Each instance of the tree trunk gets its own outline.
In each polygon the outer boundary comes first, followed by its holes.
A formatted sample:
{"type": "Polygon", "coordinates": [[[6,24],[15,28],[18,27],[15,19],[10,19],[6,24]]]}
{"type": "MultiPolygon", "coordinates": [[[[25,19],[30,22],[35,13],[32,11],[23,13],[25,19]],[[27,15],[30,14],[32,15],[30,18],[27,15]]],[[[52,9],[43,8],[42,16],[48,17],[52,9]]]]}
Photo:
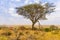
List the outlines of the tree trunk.
{"type": "Polygon", "coordinates": [[[39,26],[39,31],[41,26],[39,20],[38,22],[39,26]]]}
{"type": "Polygon", "coordinates": [[[36,23],[33,23],[32,26],[32,30],[34,30],[34,24],[36,23]]]}

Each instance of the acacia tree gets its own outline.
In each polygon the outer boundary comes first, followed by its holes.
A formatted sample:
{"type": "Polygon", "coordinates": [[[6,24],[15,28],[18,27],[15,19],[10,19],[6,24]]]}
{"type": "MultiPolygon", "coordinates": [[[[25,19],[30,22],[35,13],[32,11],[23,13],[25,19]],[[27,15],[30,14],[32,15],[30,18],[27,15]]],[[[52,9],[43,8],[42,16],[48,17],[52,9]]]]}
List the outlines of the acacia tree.
{"type": "Polygon", "coordinates": [[[40,4],[34,3],[35,4],[31,4],[20,7],[16,7],[17,11],[18,14],[23,16],[26,17],[26,18],[31,20],[32,24],[32,29],[34,29],[34,25],[40,20],[42,19],[43,20],[47,19],[46,18],[46,14],[49,14],[53,12],[54,10],[54,5],[51,3],[40,4]]]}

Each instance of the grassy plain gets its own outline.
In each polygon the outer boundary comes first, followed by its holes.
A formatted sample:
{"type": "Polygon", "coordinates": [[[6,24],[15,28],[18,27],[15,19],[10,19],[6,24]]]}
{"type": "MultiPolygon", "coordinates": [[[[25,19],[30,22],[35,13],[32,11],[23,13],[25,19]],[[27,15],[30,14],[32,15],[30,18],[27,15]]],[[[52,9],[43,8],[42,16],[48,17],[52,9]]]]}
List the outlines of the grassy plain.
{"type": "MultiPolygon", "coordinates": [[[[0,28],[0,40],[60,40],[60,27],[58,30],[54,30],[46,32],[47,31],[37,29],[33,30],[31,30],[31,25],[11,25],[5,26],[7,25],[1,25],[0,28]]],[[[49,25],[42,25],[43,28],[49,28],[51,26],[49,25]]],[[[38,28],[38,26],[36,25],[34,26],[38,28]]],[[[58,27],[59,27],[59,25],[55,25],[58,27]]]]}

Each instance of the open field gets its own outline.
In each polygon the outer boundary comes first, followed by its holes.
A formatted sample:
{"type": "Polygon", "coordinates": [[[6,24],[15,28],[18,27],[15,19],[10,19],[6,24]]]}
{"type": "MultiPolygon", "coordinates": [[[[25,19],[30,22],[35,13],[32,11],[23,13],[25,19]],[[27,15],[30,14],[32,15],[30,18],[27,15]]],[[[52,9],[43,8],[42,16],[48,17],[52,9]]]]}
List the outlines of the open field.
{"type": "MultiPolygon", "coordinates": [[[[2,26],[0,26],[0,40],[60,40],[60,28],[58,27],[59,25],[58,26],[56,25],[58,28],[54,27],[55,29],[50,28],[50,25],[42,25],[43,29],[42,27],[40,31],[39,28],[37,28],[34,30],[31,29],[31,25],[23,25],[25,26],[14,25],[16,26],[12,25],[8,26],[4,25],[2,26]],[[51,29],[52,29],[52,30],[51,31],[51,29]]],[[[36,27],[36,26],[35,25],[35,27],[36,27]]],[[[38,26],[37,25],[37,27],[38,27],[38,26]]]]}

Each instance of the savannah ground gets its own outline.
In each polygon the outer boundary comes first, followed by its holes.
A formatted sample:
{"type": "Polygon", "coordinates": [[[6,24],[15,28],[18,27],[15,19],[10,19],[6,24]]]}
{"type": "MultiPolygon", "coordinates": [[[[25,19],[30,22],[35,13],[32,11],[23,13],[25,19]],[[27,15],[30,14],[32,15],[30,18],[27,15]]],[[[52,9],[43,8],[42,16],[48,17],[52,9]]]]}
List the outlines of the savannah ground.
{"type": "Polygon", "coordinates": [[[60,28],[59,28],[59,25],[56,25],[56,26],[53,25],[42,25],[42,27],[39,29],[38,26],[35,26],[35,29],[33,30],[31,29],[31,25],[23,25],[23,26],[20,26],[20,25],[12,25],[12,26],[0,25],[0,40],[60,40],[60,28]],[[53,26],[55,27],[53,28],[53,26]],[[37,28],[36,28],[37,27],[37,28]]]}

